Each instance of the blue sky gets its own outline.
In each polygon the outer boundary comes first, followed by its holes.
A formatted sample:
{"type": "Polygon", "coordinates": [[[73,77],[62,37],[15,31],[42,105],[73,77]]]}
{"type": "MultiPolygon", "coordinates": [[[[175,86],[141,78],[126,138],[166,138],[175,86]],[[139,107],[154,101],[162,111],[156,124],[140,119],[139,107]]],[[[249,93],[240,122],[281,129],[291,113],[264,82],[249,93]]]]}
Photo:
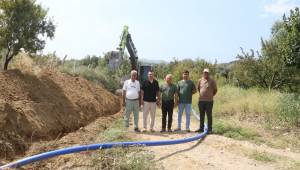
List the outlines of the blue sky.
{"type": "Polygon", "coordinates": [[[300,5],[300,0],[185,0],[36,0],[49,10],[49,16],[53,17],[57,27],[55,38],[48,41],[43,53],[51,53],[54,51],[61,57],[67,54],[69,58],[82,58],[89,54],[102,55],[108,51],[115,50],[119,43],[120,36],[124,25],[128,25],[131,34],[140,58],[170,61],[174,57],[178,59],[191,58],[191,59],[200,58],[213,62],[216,60],[220,63],[234,60],[241,47],[245,49],[251,49],[260,50],[260,37],[267,38],[270,36],[270,30],[273,23],[281,18],[283,14],[290,9],[300,5]]]}

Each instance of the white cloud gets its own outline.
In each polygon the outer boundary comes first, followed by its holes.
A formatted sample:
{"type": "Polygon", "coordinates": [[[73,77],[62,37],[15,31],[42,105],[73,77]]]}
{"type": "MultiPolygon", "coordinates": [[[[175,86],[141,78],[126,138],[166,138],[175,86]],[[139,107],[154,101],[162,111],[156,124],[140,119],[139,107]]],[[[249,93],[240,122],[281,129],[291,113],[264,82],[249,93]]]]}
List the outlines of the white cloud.
{"type": "Polygon", "coordinates": [[[262,16],[271,15],[276,15],[280,16],[287,12],[291,9],[295,8],[298,5],[295,2],[295,0],[272,0],[272,1],[264,5],[264,14],[262,14],[262,16]]]}

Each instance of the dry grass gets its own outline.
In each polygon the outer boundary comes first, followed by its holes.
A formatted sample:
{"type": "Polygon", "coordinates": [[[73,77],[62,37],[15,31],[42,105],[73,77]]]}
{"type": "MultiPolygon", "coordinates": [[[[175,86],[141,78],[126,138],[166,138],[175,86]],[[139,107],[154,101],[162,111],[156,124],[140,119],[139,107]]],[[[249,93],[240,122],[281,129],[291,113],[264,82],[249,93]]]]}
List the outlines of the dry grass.
{"type": "MultiPolygon", "coordinates": [[[[300,99],[297,95],[281,93],[277,91],[269,91],[258,89],[245,89],[229,86],[221,86],[214,101],[213,116],[214,114],[214,131],[219,134],[236,139],[252,141],[256,143],[265,143],[272,147],[281,148],[290,148],[300,153],[300,134],[298,122],[300,119],[300,99]]],[[[193,101],[194,107],[197,108],[197,99],[198,95],[195,95],[193,101]]]]}
{"type": "MultiPolygon", "coordinates": [[[[144,170],[156,169],[156,165],[154,161],[154,156],[149,152],[138,146],[134,147],[126,148],[117,147],[110,149],[100,150],[94,157],[93,162],[98,165],[99,165],[99,169],[112,169],[117,170],[122,169],[127,170],[135,170],[146,169],[144,170]]],[[[119,141],[128,141],[132,140],[127,136],[127,131],[125,128],[123,119],[118,121],[114,122],[112,126],[102,133],[102,134],[97,137],[104,142],[119,141]]]]}

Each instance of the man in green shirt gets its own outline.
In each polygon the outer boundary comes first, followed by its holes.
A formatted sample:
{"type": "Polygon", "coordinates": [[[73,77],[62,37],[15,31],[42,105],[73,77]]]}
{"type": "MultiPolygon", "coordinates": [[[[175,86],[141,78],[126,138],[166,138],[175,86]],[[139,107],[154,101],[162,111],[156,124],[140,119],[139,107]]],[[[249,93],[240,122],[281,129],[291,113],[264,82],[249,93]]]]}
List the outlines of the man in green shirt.
{"type": "Polygon", "coordinates": [[[183,73],[183,80],[179,81],[178,84],[177,89],[179,97],[178,116],[178,128],[174,131],[181,131],[181,126],[182,114],[185,109],[186,115],[186,131],[189,132],[190,132],[190,115],[192,100],[192,95],[196,93],[196,89],[195,85],[193,81],[189,80],[189,73],[186,69],[183,73]]]}
{"type": "Polygon", "coordinates": [[[177,91],[177,87],[172,82],[172,76],[171,74],[167,74],[165,78],[165,83],[160,86],[160,91],[162,95],[162,108],[161,106],[162,112],[162,128],[161,132],[165,132],[166,130],[166,118],[168,115],[168,132],[172,132],[171,128],[172,126],[173,111],[174,107],[174,102],[176,106],[178,102],[177,91]],[[175,99],[175,103],[174,101],[175,99]]]}

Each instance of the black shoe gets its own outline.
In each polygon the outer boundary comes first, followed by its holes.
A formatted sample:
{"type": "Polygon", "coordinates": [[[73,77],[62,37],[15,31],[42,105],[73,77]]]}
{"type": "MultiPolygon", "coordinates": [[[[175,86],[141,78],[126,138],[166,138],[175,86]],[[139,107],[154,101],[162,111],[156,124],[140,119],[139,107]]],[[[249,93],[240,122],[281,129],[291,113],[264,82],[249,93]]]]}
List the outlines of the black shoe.
{"type": "Polygon", "coordinates": [[[172,132],[172,129],[168,129],[168,132],[172,132]]]}
{"type": "Polygon", "coordinates": [[[194,132],[198,133],[202,133],[204,131],[201,129],[199,129],[194,132]]]}
{"type": "Polygon", "coordinates": [[[188,133],[192,131],[189,129],[186,130],[187,134],[188,133]]]}
{"type": "Polygon", "coordinates": [[[165,131],[167,130],[163,129],[159,132],[162,133],[167,132],[165,131]]]}
{"type": "Polygon", "coordinates": [[[214,131],[210,130],[206,133],[209,134],[213,134],[213,132],[214,131]]]}
{"type": "Polygon", "coordinates": [[[135,132],[139,132],[141,131],[137,128],[135,128],[134,130],[135,132]]]}

